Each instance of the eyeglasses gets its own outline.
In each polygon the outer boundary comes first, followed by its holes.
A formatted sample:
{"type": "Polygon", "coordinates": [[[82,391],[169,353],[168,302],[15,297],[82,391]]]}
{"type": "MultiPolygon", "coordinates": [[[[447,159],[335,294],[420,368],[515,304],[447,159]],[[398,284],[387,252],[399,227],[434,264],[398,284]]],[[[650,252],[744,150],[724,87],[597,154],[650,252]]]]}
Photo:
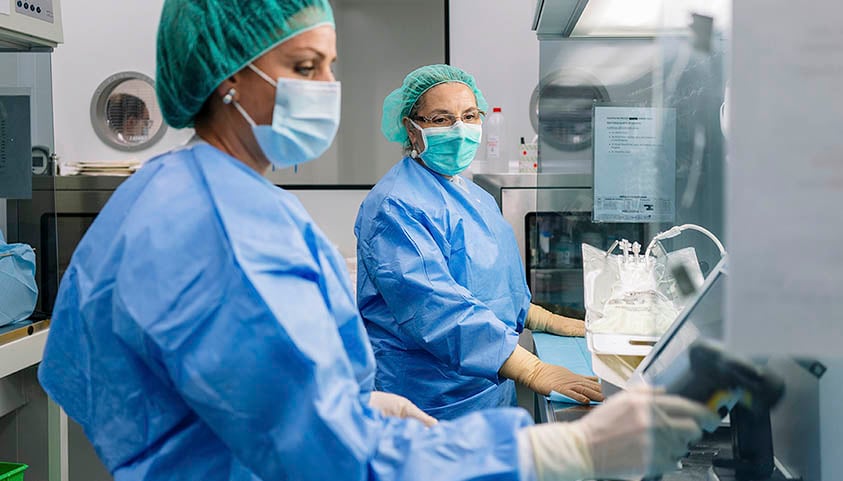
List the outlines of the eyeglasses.
{"type": "Polygon", "coordinates": [[[438,126],[446,127],[454,125],[458,120],[462,120],[464,123],[475,124],[481,123],[483,118],[486,114],[484,111],[477,109],[473,109],[464,113],[460,116],[448,113],[438,113],[429,117],[421,116],[415,116],[412,120],[421,121],[438,126]]]}

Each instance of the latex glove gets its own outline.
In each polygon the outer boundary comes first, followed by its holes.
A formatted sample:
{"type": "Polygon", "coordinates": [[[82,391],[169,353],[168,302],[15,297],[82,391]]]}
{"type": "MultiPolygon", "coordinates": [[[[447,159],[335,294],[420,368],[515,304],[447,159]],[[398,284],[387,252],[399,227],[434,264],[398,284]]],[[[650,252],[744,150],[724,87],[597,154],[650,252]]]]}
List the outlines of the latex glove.
{"type": "Polygon", "coordinates": [[[603,397],[601,387],[596,377],[589,377],[578,375],[563,367],[545,363],[532,354],[521,346],[517,346],[513,353],[498,371],[501,376],[512,379],[545,396],[554,391],[569,397],[585,405],[591,401],[603,401],[603,397]]]}
{"type": "Polygon", "coordinates": [[[585,325],[584,321],[555,314],[535,304],[531,304],[525,322],[525,327],[531,330],[550,333],[562,336],[581,337],[585,337],[585,325]]]}
{"type": "Polygon", "coordinates": [[[432,426],[438,423],[436,419],[430,416],[420,409],[408,399],[399,395],[377,391],[373,391],[370,397],[369,406],[381,412],[384,416],[388,416],[402,418],[411,418],[419,420],[428,427],[432,426]]]}
{"type": "MultiPolygon", "coordinates": [[[[719,417],[700,404],[678,397],[640,388],[614,396],[580,420],[572,423],[543,424],[526,428],[519,433],[519,446],[530,443],[538,481],[572,481],[582,479],[612,479],[657,476],[676,469],[678,460],[687,453],[690,444],[700,439],[702,431],[700,426],[718,422],[719,417]]],[[[524,456],[525,450],[519,447],[519,455],[524,456]]]]}

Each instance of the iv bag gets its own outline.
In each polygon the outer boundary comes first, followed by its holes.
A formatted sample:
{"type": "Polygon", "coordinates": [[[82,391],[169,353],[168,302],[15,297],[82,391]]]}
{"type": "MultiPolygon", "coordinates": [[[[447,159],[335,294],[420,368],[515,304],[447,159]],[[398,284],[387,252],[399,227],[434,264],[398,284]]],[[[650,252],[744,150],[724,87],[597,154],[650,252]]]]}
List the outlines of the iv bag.
{"type": "Polygon", "coordinates": [[[659,337],[667,330],[684,307],[685,302],[672,272],[679,265],[684,267],[695,286],[700,286],[703,281],[703,275],[698,262],[695,250],[691,247],[647,258],[612,254],[583,243],[583,271],[587,330],[594,334],[616,334],[639,336],[659,337]]]}

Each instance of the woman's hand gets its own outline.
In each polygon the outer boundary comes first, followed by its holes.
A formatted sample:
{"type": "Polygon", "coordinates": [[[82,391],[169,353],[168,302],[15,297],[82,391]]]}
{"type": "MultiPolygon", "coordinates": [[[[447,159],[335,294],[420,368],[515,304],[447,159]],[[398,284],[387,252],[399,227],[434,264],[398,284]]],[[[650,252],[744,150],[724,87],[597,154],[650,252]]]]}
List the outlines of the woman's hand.
{"type": "Polygon", "coordinates": [[[526,383],[531,389],[540,394],[549,395],[552,390],[583,404],[587,404],[593,401],[603,401],[602,389],[597,377],[588,377],[579,375],[563,367],[542,362],[536,367],[528,378],[526,383]]]}
{"type": "Polygon", "coordinates": [[[409,400],[403,396],[379,391],[372,391],[369,402],[369,406],[379,411],[385,416],[404,418],[412,418],[421,421],[425,426],[430,427],[438,423],[438,421],[424,412],[409,400]]]}
{"type": "Polygon", "coordinates": [[[676,469],[678,460],[687,452],[689,444],[702,437],[702,426],[718,424],[719,417],[701,404],[648,389],[637,389],[616,395],[578,421],[571,423],[551,423],[527,427],[518,435],[523,441],[529,441],[539,481],[593,479],[624,479],[656,476],[676,469]]]}
{"type": "Polygon", "coordinates": [[[585,337],[585,325],[584,321],[555,314],[535,304],[531,304],[527,316],[524,326],[533,331],[544,332],[561,336],[580,337],[585,337]]]}
{"type": "Polygon", "coordinates": [[[585,405],[591,401],[603,401],[602,389],[596,377],[589,377],[578,375],[563,367],[550,364],[543,362],[521,346],[516,346],[515,350],[499,370],[499,374],[503,377],[514,380],[526,386],[530,389],[545,396],[554,391],[569,397],[585,405]]]}

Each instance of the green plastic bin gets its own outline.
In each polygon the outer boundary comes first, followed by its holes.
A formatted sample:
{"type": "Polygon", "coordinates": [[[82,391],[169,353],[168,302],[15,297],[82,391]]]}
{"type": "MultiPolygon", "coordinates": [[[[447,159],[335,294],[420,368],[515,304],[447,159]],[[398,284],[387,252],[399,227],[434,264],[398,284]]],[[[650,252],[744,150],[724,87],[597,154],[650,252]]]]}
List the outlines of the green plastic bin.
{"type": "Polygon", "coordinates": [[[24,477],[24,472],[29,466],[25,464],[15,463],[4,463],[0,462],[0,481],[23,481],[24,477]]]}

